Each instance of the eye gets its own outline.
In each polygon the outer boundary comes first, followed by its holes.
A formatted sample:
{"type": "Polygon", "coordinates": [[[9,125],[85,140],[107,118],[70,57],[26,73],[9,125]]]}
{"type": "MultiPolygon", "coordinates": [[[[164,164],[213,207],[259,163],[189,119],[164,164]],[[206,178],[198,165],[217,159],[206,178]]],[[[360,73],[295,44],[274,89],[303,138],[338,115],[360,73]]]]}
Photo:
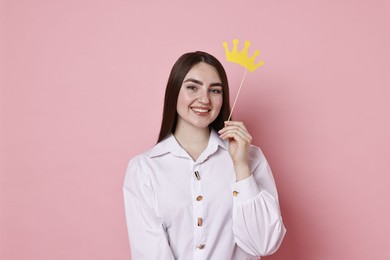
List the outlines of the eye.
{"type": "Polygon", "coordinates": [[[222,94],[222,89],[213,88],[208,91],[214,94],[222,94]]]}
{"type": "Polygon", "coordinates": [[[196,89],[196,86],[192,85],[188,85],[187,87],[186,85],[186,89],[194,91],[196,91],[197,87],[196,89]]]}

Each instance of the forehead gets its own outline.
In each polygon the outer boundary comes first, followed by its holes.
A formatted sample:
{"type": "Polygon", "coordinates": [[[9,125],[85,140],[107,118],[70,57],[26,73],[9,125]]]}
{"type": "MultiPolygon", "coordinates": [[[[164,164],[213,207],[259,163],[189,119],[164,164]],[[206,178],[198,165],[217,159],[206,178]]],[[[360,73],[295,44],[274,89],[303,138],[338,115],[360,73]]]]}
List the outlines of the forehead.
{"type": "Polygon", "coordinates": [[[221,81],[220,77],[216,68],[204,62],[201,62],[194,65],[185,76],[184,81],[187,79],[194,79],[206,82],[221,82],[221,81]]]}

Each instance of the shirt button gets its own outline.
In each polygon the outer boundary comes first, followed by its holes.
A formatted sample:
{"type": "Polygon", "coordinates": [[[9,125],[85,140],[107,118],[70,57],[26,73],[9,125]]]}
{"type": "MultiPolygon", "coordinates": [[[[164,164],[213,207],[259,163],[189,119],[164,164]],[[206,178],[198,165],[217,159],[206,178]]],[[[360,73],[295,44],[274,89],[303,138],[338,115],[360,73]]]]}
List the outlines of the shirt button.
{"type": "Polygon", "coordinates": [[[233,196],[236,196],[240,193],[238,191],[233,191],[233,196]]]}
{"type": "Polygon", "coordinates": [[[196,199],[197,201],[201,201],[203,198],[200,194],[196,199]]]}
{"type": "Polygon", "coordinates": [[[204,249],[206,245],[203,243],[202,243],[198,245],[199,250],[200,249],[204,249]]]}
{"type": "Polygon", "coordinates": [[[198,226],[202,226],[203,222],[203,220],[200,216],[197,220],[197,224],[198,226]]]}
{"type": "Polygon", "coordinates": [[[201,179],[200,175],[198,171],[195,171],[194,174],[196,179],[199,180],[201,179]]]}

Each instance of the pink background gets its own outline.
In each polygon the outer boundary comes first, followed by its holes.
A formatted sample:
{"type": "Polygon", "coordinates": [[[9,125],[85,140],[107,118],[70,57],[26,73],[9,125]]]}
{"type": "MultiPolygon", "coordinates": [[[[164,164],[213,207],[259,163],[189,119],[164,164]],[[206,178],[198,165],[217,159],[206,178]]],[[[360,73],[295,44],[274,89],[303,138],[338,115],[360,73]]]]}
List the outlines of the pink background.
{"type": "Polygon", "coordinates": [[[390,204],[389,173],[390,137],[390,5],[388,0],[381,0],[203,1],[57,0],[0,0],[0,82],[1,86],[0,179],[0,260],[61,260],[68,259],[121,260],[130,259],[122,196],[122,186],[127,160],[155,144],[160,124],[165,84],[171,67],[181,53],[200,49],[212,53],[223,62],[229,75],[233,100],[243,73],[243,68],[225,61],[222,42],[234,39],[253,41],[251,50],[260,49],[265,65],[248,76],[236,107],[235,119],[245,121],[254,137],[254,143],[262,148],[272,167],[279,191],[281,207],[288,233],[279,251],[266,259],[281,260],[341,260],[390,259],[390,204]]]}

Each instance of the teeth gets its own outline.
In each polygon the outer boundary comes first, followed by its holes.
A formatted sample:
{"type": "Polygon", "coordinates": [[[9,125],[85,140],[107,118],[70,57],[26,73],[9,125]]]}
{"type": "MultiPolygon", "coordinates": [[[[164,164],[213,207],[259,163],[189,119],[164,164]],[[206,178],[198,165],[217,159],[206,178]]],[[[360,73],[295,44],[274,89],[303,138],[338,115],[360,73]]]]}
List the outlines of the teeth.
{"type": "Polygon", "coordinates": [[[202,113],[208,112],[210,110],[207,109],[193,108],[194,111],[202,113]]]}

